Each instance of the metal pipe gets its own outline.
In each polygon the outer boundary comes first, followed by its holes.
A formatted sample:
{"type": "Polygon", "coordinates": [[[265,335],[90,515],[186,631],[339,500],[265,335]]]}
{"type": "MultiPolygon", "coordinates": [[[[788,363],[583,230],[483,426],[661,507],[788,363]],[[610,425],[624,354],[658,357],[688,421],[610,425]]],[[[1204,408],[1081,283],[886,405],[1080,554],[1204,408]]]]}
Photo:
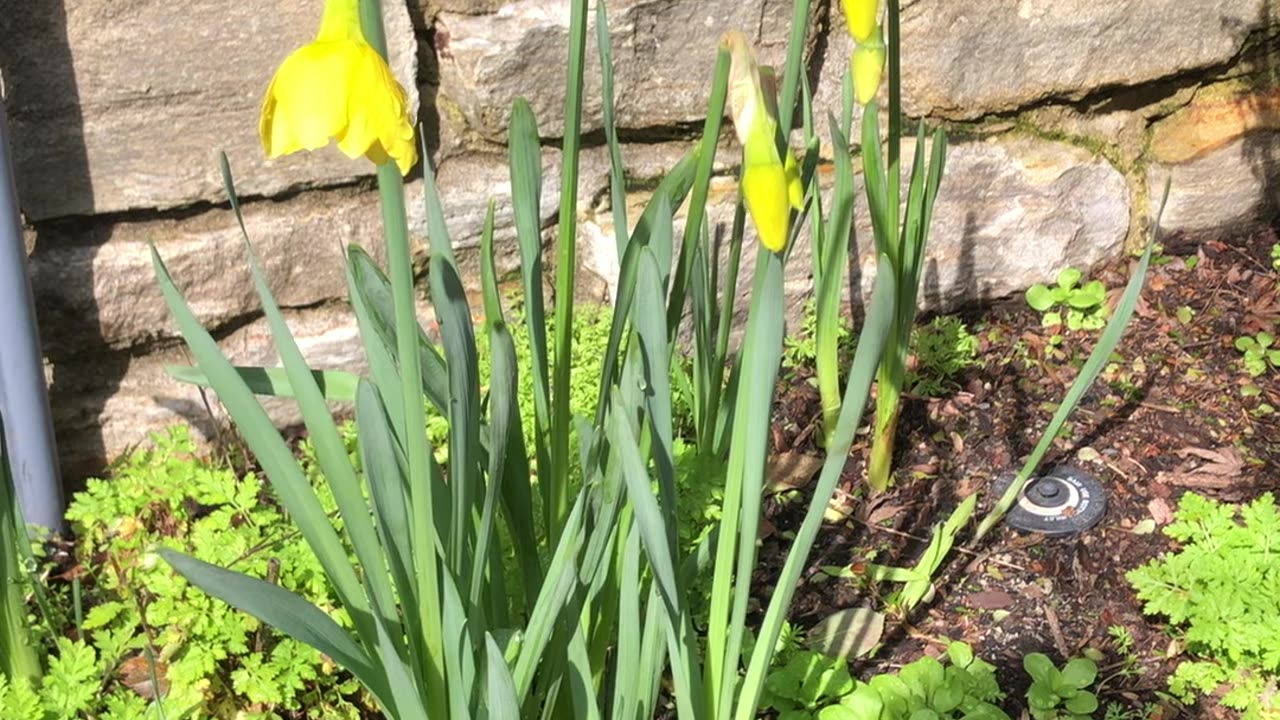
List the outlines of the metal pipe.
{"type": "Polygon", "coordinates": [[[0,96],[0,411],[6,420],[4,425],[14,483],[26,521],[52,530],[62,529],[63,521],[63,495],[36,320],[9,147],[9,131],[5,101],[0,96]]]}

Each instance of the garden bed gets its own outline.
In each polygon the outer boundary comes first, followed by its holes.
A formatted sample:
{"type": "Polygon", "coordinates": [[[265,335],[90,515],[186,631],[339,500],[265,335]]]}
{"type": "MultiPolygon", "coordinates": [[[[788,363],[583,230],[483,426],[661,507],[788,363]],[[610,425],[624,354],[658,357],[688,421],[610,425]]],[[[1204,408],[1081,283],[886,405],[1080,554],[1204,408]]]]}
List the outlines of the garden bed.
{"type": "MultiPolygon", "coordinates": [[[[1186,490],[1235,503],[1280,488],[1280,418],[1266,407],[1280,405],[1280,387],[1273,372],[1251,379],[1234,339],[1274,327],[1280,316],[1277,273],[1271,268],[1274,229],[1244,239],[1188,245],[1169,242],[1150,273],[1142,302],[1114,360],[1087,396],[1047,461],[1071,463],[1100,478],[1107,493],[1107,513],[1095,529],[1058,539],[1002,528],[974,552],[958,555],[945,572],[936,601],[885,636],[883,650],[857,666],[856,675],[869,675],[945,649],[947,639],[969,642],[980,656],[1000,667],[1001,684],[1018,706],[1028,681],[1020,665],[1026,652],[1041,651],[1061,661],[1091,648],[1103,650],[1101,698],[1141,712],[1127,717],[1235,717],[1212,702],[1181,710],[1165,701],[1166,678],[1179,661],[1158,619],[1145,617],[1125,574],[1172,547],[1161,531],[1186,490]]],[[[989,492],[994,477],[1016,468],[1029,451],[1096,339],[1097,332],[1066,333],[1061,344],[1053,347],[1037,313],[1018,298],[968,315],[980,344],[979,365],[965,370],[956,391],[940,398],[908,398],[900,427],[899,482],[889,493],[868,502],[860,482],[867,437],[854,447],[841,489],[854,499],[849,521],[824,528],[791,614],[797,625],[808,626],[838,608],[876,603],[865,583],[833,576],[830,567],[849,567],[855,575],[871,560],[909,564],[931,537],[931,526],[972,491],[989,492]]],[[[819,402],[802,367],[783,380],[773,452],[819,452],[813,427],[819,420],[819,402]]],[[[788,546],[781,536],[797,525],[805,503],[775,499],[765,510],[774,527],[764,546],[765,568],[756,576],[765,594],[788,546]]],[[[1110,289],[1122,286],[1125,274],[1114,268],[1100,275],[1110,289]]]]}

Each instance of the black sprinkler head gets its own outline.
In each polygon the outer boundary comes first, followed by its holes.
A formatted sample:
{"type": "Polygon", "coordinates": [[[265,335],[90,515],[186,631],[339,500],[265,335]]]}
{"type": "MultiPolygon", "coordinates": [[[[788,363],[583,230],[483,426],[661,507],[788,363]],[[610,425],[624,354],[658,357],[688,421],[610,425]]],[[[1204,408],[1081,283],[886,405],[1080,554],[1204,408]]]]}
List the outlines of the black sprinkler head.
{"type": "MultiPolygon", "coordinates": [[[[1093,527],[1105,514],[1105,495],[1101,485],[1096,478],[1074,467],[1062,465],[1053,468],[1042,475],[1030,477],[1016,503],[1005,517],[1009,525],[1019,530],[1054,536],[1078,533],[1093,527]]],[[[1004,492],[1011,484],[1015,476],[1010,472],[998,477],[996,488],[998,493],[1004,492]]]]}

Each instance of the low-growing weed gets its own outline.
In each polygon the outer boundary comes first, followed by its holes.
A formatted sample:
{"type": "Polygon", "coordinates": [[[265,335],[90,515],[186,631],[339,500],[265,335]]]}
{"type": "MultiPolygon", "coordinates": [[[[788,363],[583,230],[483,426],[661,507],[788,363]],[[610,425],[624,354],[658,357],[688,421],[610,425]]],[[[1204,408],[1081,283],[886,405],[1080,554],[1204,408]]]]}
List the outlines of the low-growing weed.
{"type": "Polygon", "coordinates": [[[767,679],[763,706],[777,710],[779,720],[907,720],[911,718],[933,718],[937,720],[1008,720],[1008,715],[994,704],[1004,698],[996,680],[994,667],[975,656],[971,648],[963,643],[952,642],[943,660],[925,656],[907,665],[897,672],[877,675],[865,683],[851,678],[845,660],[833,658],[814,651],[802,650],[781,655],[785,662],[774,670],[767,679]]]}
{"type": "Polygon", "coordinates": [[[1107,314],[1105,305],[1106,289],[1101,281],[1095,280],[1082,283],[1083,273],[1073,268],[1065,268],[1058,274],[1055,285],[1051,287],[1044,284],[1037,284],[1026,290],[1026,302],[1034,309],[1042,313],[1042,324],[1046,327],[1056,327],[1064,325],[1070,330],[1096,330],[1106,326],[1107,314]]]}
{"type": "Polygon", "coordinates": [[[1088,690],[1097,678],[1097,665],[1087,658],[1070,659],[1060,670],[1046,655],[1039,653],[1030,653],[1024,659],[1024,668],[1033,681],[1027,692],[1028,707],[1033,720],[1090,720],[1099,705],[1096,695],[1088,690]]]}
{"type": "Polygon", "coordinates": [[[1271,333],[1263,331],[1253,336],[1246,335],[1236,338],[1234,345],[1237,350],[1242,353],[1242,360],[1245,368],[1251,377],[1258,377],[1280,367],[1280,347],[1276,347],[1276,337],[1271,333]]]}
{"type": "Polygon", "coordinates": [[[972,334],[966,324],[959,317],[942,315],[935,317],[928,323],[917,328],[913,335],[913,351],[916,364],[908,370],[908,384],[916,394],[933,397],[940,396],[954,388],[957,376],[966,368],[978,365],[978,338],[972,334]]]}
{"type": "Polygon", "coordinates": [[[1243,711],[1242,717],[1251,720],[1274,717],[1280,706],[1272,697],[1280,672],[1280,636],[1275,619],[1280,616],[1280,563],[1274,555],[1280,551],[1280,513],[1270,492],[1238,508],[1189,492],[1182,497],[1174,521],[1163,530],[1183,547],[1126,574],[1148,614],[1167,616],[1172,630],[1188,654],[1169,679],[1170,692],[1182,702],[1191,702],[1196,695],[1217,696],[1222,705],[1243,711]]]}
{"type": "MultiPolygon", "coordinates": [[[[263,578],[308,598],[344,623],[348,622],[311,550],[286,520],[254,475],[241,476],[200,459],[187,428],[180,426],[154,437],[156,449],[137,452],[122,462],[109,479],[91,480],[66,513],[79,540],[75,557],[83,577],[87,610],[75,640],[60,639],[49,663],[49,677],[38,691],[40,704],[60,717],[128,718],[160,717],[153,701],[160,702],[167,717],[277,717],[279,713],[306,708],[311,718],[360,718],[360,686],[312,648],[285,637],[190,585],[156,554],[157,546],[175,547],[200,558],[263,578]]],[[[313,477],[314,485],[328,513],[335,508],[324,483],[313,477]]],[[[10,690],[8,701],[0,688],[0,708],[31,700],[10,690]]]]}

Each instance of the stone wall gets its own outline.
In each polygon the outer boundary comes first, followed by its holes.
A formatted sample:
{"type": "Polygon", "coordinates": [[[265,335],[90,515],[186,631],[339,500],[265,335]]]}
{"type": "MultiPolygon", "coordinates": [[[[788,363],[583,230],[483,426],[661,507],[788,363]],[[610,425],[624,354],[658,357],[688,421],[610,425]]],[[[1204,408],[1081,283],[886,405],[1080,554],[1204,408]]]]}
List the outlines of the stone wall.
{"type": "MultiPolygon", "coordinates": [[[[306,353],[318,367],[359,367],[360,356],[339,267],[343,242],[379,246],[379,221],[368,163],[348,161],[333,150],[268,162],[255,138],[261,93],[279,60],[313,33],[321,2],[228,3],[214,0],[0,0],[0,62],[59,440],[69,476],[98,471],[106,461],[145,439],[146,431],[186,419],[211,434],[215,426],[204,397],[166,377],[163,367],[186,359],[154,284],[147,254],[154,241],[199,314],[237,363],[273,363],[232,216],[222,202],[215,152],[227,151],[244,197],[248,229],[306,353]]],[[[950,126],[953,140],[929,254],[924,303],[935,308],[1010,295],[1068,265],[1084,268],[1115,259],[1143,231],[1165,177],[1174,179],[1165,226],[1191,236],[1237,237],[1280,213],[1280,11],[1277,0],[970,0],[903,0],[905,106],[912,115],[950,126]]],[[[555,223],[568,0],[384,0],[393,63],[425,122],[455,240],[472,273],[484,205],[492,197],[499,207],[500,270],[515,268],[504,139],[512,99],[527,96],[547,141],[543,219],[549,231],[555,223]]],[[[731,27],[748,33],[763,63],[782,63],[791,13],[790,0],[613,0],[607,10],[616,63],[619,131],[624,140],[630,205],[641,206],[648,187],[679,159],[700,132],[718,36],[731,27]]],[[[588,63],[585,157],[579,207],[583,294],[605,300],[615,268],[606,158],[601,143],[598,61],[588,63]]],[[[838,106],[840,81],[851,47],[835,0],[813,0],[806,60],[820,116],[838,106]]],[[[710,215],[717,224],[731,221],[736,151],[726,135],[710,215]]],[[[790,265],[789,304],[799,309],[810,290],[804,242],[790,265]]],[[[873,264],[861,241],[862,285],[869,286],[873,264]]],[[[421,203],[409,202],[421,249],[421,203]]],[[[292,410],[282,403],[276,416],[288,423],[292,410]]]]}

